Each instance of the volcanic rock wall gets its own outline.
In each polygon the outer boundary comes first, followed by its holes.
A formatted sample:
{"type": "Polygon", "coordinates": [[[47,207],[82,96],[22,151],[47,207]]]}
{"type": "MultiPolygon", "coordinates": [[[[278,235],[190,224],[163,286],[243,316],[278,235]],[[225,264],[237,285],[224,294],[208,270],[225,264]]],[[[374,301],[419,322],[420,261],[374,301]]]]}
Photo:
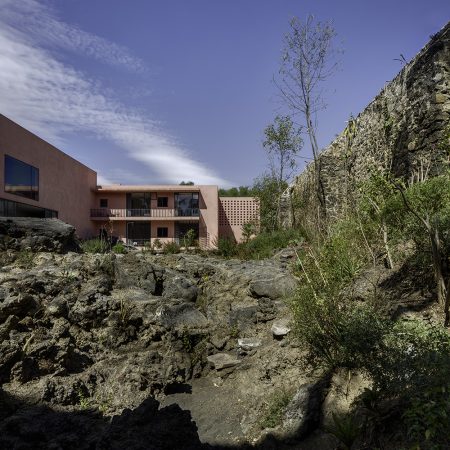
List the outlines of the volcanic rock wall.
{"type": "MultiPolygon", "coordinates": [[[[430,40],[414,59],[404,66],[400,72],[355,119],[350,119],[347,127],[320,155],[320,176],[322,187],[322,197],[329,217],[338,216],[344,206],[352,203],[359,184],[369,176],[371,170],[378,169],[406,179],[417,178],[423,172],[434,175],[442,171],[449,157],[442,143],[450,120],[450,22],[435,35],[430,40]]],[[[314,180],[314,167],[312,163],[296,179],[284,199],[284,225],[291,225],[299,214],[317,214],[318,203],[314,180]],[[296,199],[295,203],[290,199],[296,199]]]]}

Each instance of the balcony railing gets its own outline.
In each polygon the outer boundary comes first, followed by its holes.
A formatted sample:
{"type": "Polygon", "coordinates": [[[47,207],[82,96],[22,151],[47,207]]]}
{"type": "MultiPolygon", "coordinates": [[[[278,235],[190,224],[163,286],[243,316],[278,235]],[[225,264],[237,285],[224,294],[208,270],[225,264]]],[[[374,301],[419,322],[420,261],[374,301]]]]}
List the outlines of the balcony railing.
{"type": "Polygon", "coordinates": [[[186,217],[199,217],[201,211],[197,208],[185,209],[119,209],[99,208],[97,209],[91,209],[90,214],[90,218],[123,218],[146,217],[163,218],[186,217]]]}

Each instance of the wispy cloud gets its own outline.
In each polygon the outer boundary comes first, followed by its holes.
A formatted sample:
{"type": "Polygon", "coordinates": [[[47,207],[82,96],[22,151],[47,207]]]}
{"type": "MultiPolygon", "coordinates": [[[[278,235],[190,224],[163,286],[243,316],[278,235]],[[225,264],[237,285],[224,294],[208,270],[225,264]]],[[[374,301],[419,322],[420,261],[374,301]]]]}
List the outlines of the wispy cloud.
{"type": "Polygon", "coordinates": [[[142,72],[148,71],[143,61],[130,53],[125,47],[118,45],[91,33],[87,32],[76,26],[67,24],[58,19],[54,11],[47,4],[34,0],[1,0],[3,20],[17,29],[22,28],[32,40],[36,44],[73,51],[115,66],[121,66],[131,71],[142,72]]]}
{"type": "MultiPolygon", "coordinates": [[[[115,144],[125,150],[125,155],[146,165],[165,182],[176,183],[188,177],[199,184],[211,184],[230,185],[227,181],[222,179],[204,165],[193,160],[189,153],[180,146],[175,139],[163,131],[158,123],[122,104],[102,90],[99,82],[86,74],[58,60],[52,50],[55,45],[82,52],[86,55],[111,64],[128,66],[139,72],[145,66],[121,47],[58,20],[52,11],[35,0],[0,0],[0,84],[1,112],[49,140],[59,143],[66,132],[90,133],[115,144]],[[33,18],[22,19],[28,16],[33,18]]],[[[124,182],[134,180],[118,180],[124,182]]]]}

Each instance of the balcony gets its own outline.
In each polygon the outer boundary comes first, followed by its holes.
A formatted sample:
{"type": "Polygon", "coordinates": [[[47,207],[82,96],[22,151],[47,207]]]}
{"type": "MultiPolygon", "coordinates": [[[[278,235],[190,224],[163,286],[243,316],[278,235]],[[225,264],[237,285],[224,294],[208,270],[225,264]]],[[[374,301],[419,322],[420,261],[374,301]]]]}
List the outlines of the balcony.
{"type": "Polygon", "coordinates": [[[166,208],[162,209],[120,209],[99,208],[90,210],[90,217],[93,219],[105,220],[103,219],[118,220],[130,219],[147,220],[170,219],[200,218],[200,211],[198,208],[186,209],[170,209],[166,208]]]}

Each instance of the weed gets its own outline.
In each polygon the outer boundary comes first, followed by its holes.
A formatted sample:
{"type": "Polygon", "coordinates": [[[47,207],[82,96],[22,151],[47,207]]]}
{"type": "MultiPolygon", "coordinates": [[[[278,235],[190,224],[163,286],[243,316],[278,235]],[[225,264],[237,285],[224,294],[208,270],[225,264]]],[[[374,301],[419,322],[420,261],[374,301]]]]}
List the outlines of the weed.
{"type": "Polygon", "coordinates": [[[269,400],[266,404],[266,412],[260,421],[260,425],[263,429],[268,428],[273,428],[281,424],[284,412],[287,406],[291,400],[292,396],[287,390],[281,389],[273,394],[269,399],[269,400]]]}
{"type": "Polygon", "coordinates": [[[163,251],[163,253],[168,254],[176,254],[180,252],[180,246],[175,242],[165,242],[162,247],[163,251]]]}
{"type": "Polygon", "coordinates": [[[106,240],[98,238],[93,238],[95,239],[91,239],[83,241],[80,246],[83,252],[86,253],[106,253],[110,251],[110,245],[106,240]]]}
{"type": "Polygon", "coordinates": [[[15,260],[17,265],[22,268],[26,269],[30,269],[33,266],[35,255],[32,251],[27,249],[24,249],[19,251],[17,255],[15,260]]]}
{"type": "Polygon", "coordinates": [[[86,395],[85,391],[83,390],[81,386],[77,389],[76,393],[78,397],[78,405],[79,405],[81,409],[85,410],[89,408],[91,405],[91,399],[87,396],[86,395]]]}
{"type": "Polygon", "coordinates": [[[358,425],[354,415],[352,414],[343,415],[332,414],[333,421],[332,425],[328,427],[327,431],[335,436],[340,441],[342,445],[345,450],[350,450],[353,443],[359,435],[361,431],[361,427],[358,425]]]}
{"type": "Polygon", "coordinates": [[[117,254],[122,254],[126,253],[126,250],[124,245],[122,242],[118,242],[112,247],[112,251],[117,254]]]}

